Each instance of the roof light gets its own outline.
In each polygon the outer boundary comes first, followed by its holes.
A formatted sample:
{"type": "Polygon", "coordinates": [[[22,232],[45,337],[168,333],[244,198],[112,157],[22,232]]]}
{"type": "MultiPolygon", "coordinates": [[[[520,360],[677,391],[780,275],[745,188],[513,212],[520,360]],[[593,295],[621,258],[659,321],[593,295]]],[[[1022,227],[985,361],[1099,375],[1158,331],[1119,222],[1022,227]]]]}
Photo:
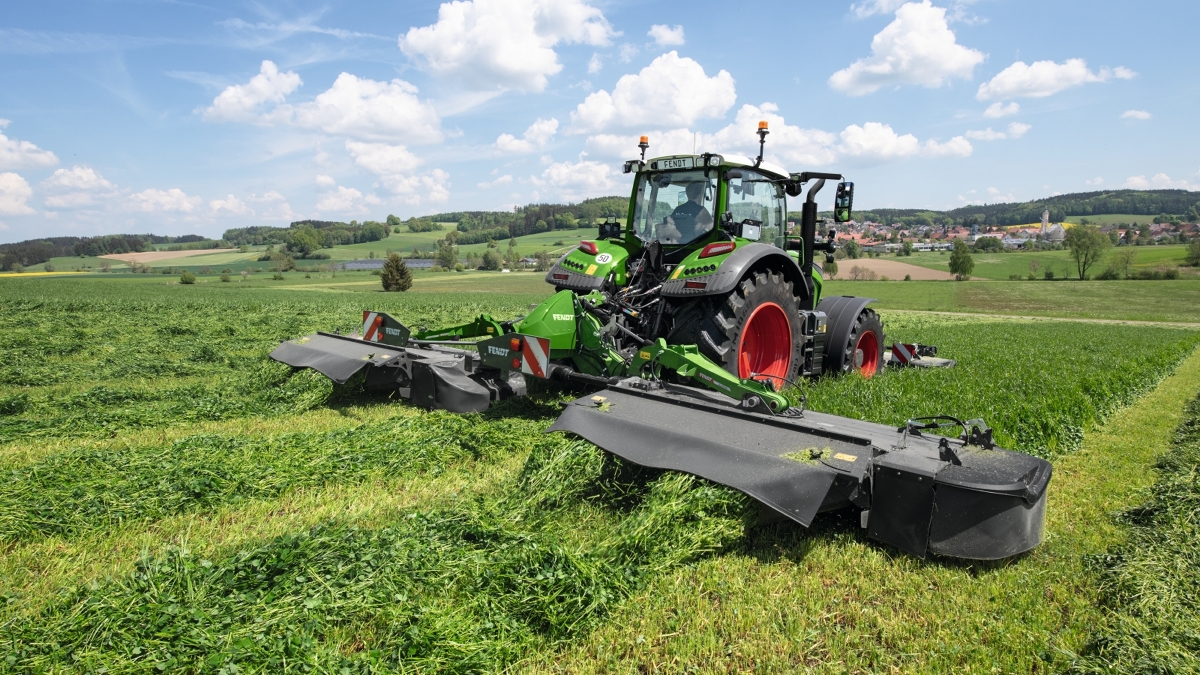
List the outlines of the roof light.
{"type": "Polygon", "coordinates": [[[704,247],[698,257],[702,259],[732,252],[736,247],[736,242],[715,242],[704,247]]]}
{"type": "Polygon", "coordinates": [[[648,144],[648,136],[642,135],[639,139],[639,143],[642,144],[648,144]]]}
{"type": "Polygon", "coordinates": [[[598,252],[598,248],[595,242],[591,241],[580,241],[579,249],[591,255],[596,255],[598,252]]]}
{"type": "Polygon", "coordinates": [[[761,130],[767,130],[768,128],[768,123],[766,120],[762,120],[758,122],[758,129],[761,130]]]}

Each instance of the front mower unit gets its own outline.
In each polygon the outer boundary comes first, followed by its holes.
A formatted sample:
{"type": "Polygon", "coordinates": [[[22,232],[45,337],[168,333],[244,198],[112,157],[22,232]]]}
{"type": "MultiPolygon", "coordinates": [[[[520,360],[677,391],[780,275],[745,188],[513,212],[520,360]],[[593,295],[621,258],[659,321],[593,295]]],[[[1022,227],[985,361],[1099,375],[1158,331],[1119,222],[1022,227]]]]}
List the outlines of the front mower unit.
{"type": "Polygon", "coordinates": [[[902,429],[810,411],[779,416],[745,410],[706,392],[687,387],[657,386],[641,380],[626,380],[603,391],[573,401],[549,430],[572,432],[629,461],[648,467],[686,472],[736,489],[758,500],[770,512],[809,527],[817,513],[850,507],[859,509],[867,536],[923,558],[929,553],[960,558],[989,560],[1009,557],[1032,549],[1042,541],[1046,490],[1052,466],[1040,458],[991,447],[990,432],[972,426],[961,438],[920,435],[919,424],[902,429]]]}

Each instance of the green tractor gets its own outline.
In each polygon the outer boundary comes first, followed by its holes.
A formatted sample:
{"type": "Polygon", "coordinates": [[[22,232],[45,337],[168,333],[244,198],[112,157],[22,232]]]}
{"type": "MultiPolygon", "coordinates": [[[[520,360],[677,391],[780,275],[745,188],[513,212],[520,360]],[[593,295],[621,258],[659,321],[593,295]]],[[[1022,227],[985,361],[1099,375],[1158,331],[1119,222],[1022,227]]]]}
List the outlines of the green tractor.
{"type": "Polygon", "coordinates": [[[340,384],[364,371],[367,388],[394,392],[420,406],[459,412],[480,412],[498,400],[525,394],[527,376],[596,389],[568,405],[550,431],[572,432],[629,461],[651,467],[688,472],[741,490],[761,502],[769,513],[808,526],[819,511],[857,507],[869,536],[923,557],[929,552],[968,558],[1002,558],[1028,550],[1040,543],[1050,465],[1042,459],[995,448],[985,422],[947,417],[914,419],[898,428],[823,414],[793,406],[783,390],[801,378],[833,373],[876,377],[886,362],[910,366],[954,365],[926,345],[894,345],[886,352],[883,325],[865,297],[822,297],[823,274],[813,255],[820,250],[831,260],[836,247],[833,230],[818,241],[816,196],[827,181],[838,181],[833,221],[850,221],[854,186],[834,173],[791,173],[762,159],[768,127],[759,125],[759,157],[711,153],[645,159],[647,138],[640,139],[641,157],[623,165],[635,178],[627,222],[605,221],[598,234],[561,257],[545,276],[557,292],[522,318],[501,322],[486,314],[460,326],[413,331],[383,312],[364,312],[361,335],[319,333],[282,343],[270,356],[294,367],[312,367],[340,384]],[[798,227],[788,222],[787,197],[805,196],[798,227]],[[961,429],[957,437],[921,433],[947,426],[961,429]]]}

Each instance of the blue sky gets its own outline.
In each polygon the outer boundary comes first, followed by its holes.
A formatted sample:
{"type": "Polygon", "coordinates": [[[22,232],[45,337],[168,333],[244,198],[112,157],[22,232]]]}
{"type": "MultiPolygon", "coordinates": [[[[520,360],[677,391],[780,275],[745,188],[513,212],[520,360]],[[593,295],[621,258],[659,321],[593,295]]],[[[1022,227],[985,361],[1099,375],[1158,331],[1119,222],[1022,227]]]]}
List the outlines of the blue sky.
{"type": "Polygon", "coordinates": [[[231,226],[278,225],[300,218],[359,220],[582,198],[629,191],[619,160],[636,156],[636,136],[650,135],[651,155],[700,150],[752,152],[758,119],[771,121],[767,156],[793,170],[838,170],[857,182],[856,206],[943,208],[1113,187],[1200,187],[1200,136],[1195,131],[1200,91],[1200,56],[1193,47],[1200,3],[1126,2],[1051,3],[1033,0],[804,2],[636,2],[591,0],[472,0],[464,2],[309,2],[271,3],[156,1],[50,2],[5,3],[0,20],[0,242],[44,236],[132,232],[219,234],[231,226]]]}

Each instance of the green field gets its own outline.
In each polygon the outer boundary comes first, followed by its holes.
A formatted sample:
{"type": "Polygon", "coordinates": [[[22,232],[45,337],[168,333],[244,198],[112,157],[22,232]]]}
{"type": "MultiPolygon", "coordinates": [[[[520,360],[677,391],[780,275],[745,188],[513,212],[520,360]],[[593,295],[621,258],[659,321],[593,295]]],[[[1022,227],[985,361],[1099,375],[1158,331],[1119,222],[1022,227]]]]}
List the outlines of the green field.
{"type": "MultiPolygon", "coordinates": [[[[1037,261],[1037,276],[1040,280],[1047,270],[1052,270],[1057,278],[1077,276],[1075,266],[1068,250],[1060,251],[987,253],[973,253],[975,265],[971,277],[994,280],[1008,280],[1012,274],[1024,279],[1031,273],[1031,261],[1037,261]]],[[[1185,263],[1186,245],[1164,245],[1134,247],[1135,257],[1131,270],[1153,270],[1163,266],[1176,267],[1185,263]]],[[[899,261],[945,272],[949,271],[949,253],[935,252],[919,252],[909,256],[897,257],[899,261]]],[[[1105,269],[1116,251],[1125,249],[1110,249],[1108,254],[1088,272],[1093,277],[1105,269]]],[[[1183,268],[1181,274],[1195,274],[1195,268],[1183,268]]]]}
{"type": "Polygon", "coordinates": [[[385,310],[411,325],[444,325],[487,311],[503,319],[521,314],[550,291],[538,273],[419,273],[410,292],[386,295],[369,273],[254,275],[225,284],[207,276],[189,287],[159,275],[0,277],[0,491],[0,672],[644,672],[1060,672],[1110,632],[1100,572],[1087,562],[1127,536],[1111,513],[1139,502],[1155,457],[1168,450],[1185,405],[1200,389],[1200,332],[1196,328],[913,314],[905,309],[1195,322],[1200,281],[1044,283],[838,282],[829,291],[877,296],[890,337],[936,344],[960,363],[954,370],[888,372],[873,380],[827,379],[802,385],[811,408],[891,423],[936,412],[989,419],[1004,445],[1053,459],[1047,543],[1028,555],[993,565],[912,558],[865,540],[854,513],[822,515],[810,530],[787,524],[757,525],[757,507],[740,494],[691,477],[633,468],[574,438],[542,434],[569,393],[546,385],[479,415],[428,412],[265,359],[279,341],[320,329],[353,330],[365,308],[385,310]]]}

